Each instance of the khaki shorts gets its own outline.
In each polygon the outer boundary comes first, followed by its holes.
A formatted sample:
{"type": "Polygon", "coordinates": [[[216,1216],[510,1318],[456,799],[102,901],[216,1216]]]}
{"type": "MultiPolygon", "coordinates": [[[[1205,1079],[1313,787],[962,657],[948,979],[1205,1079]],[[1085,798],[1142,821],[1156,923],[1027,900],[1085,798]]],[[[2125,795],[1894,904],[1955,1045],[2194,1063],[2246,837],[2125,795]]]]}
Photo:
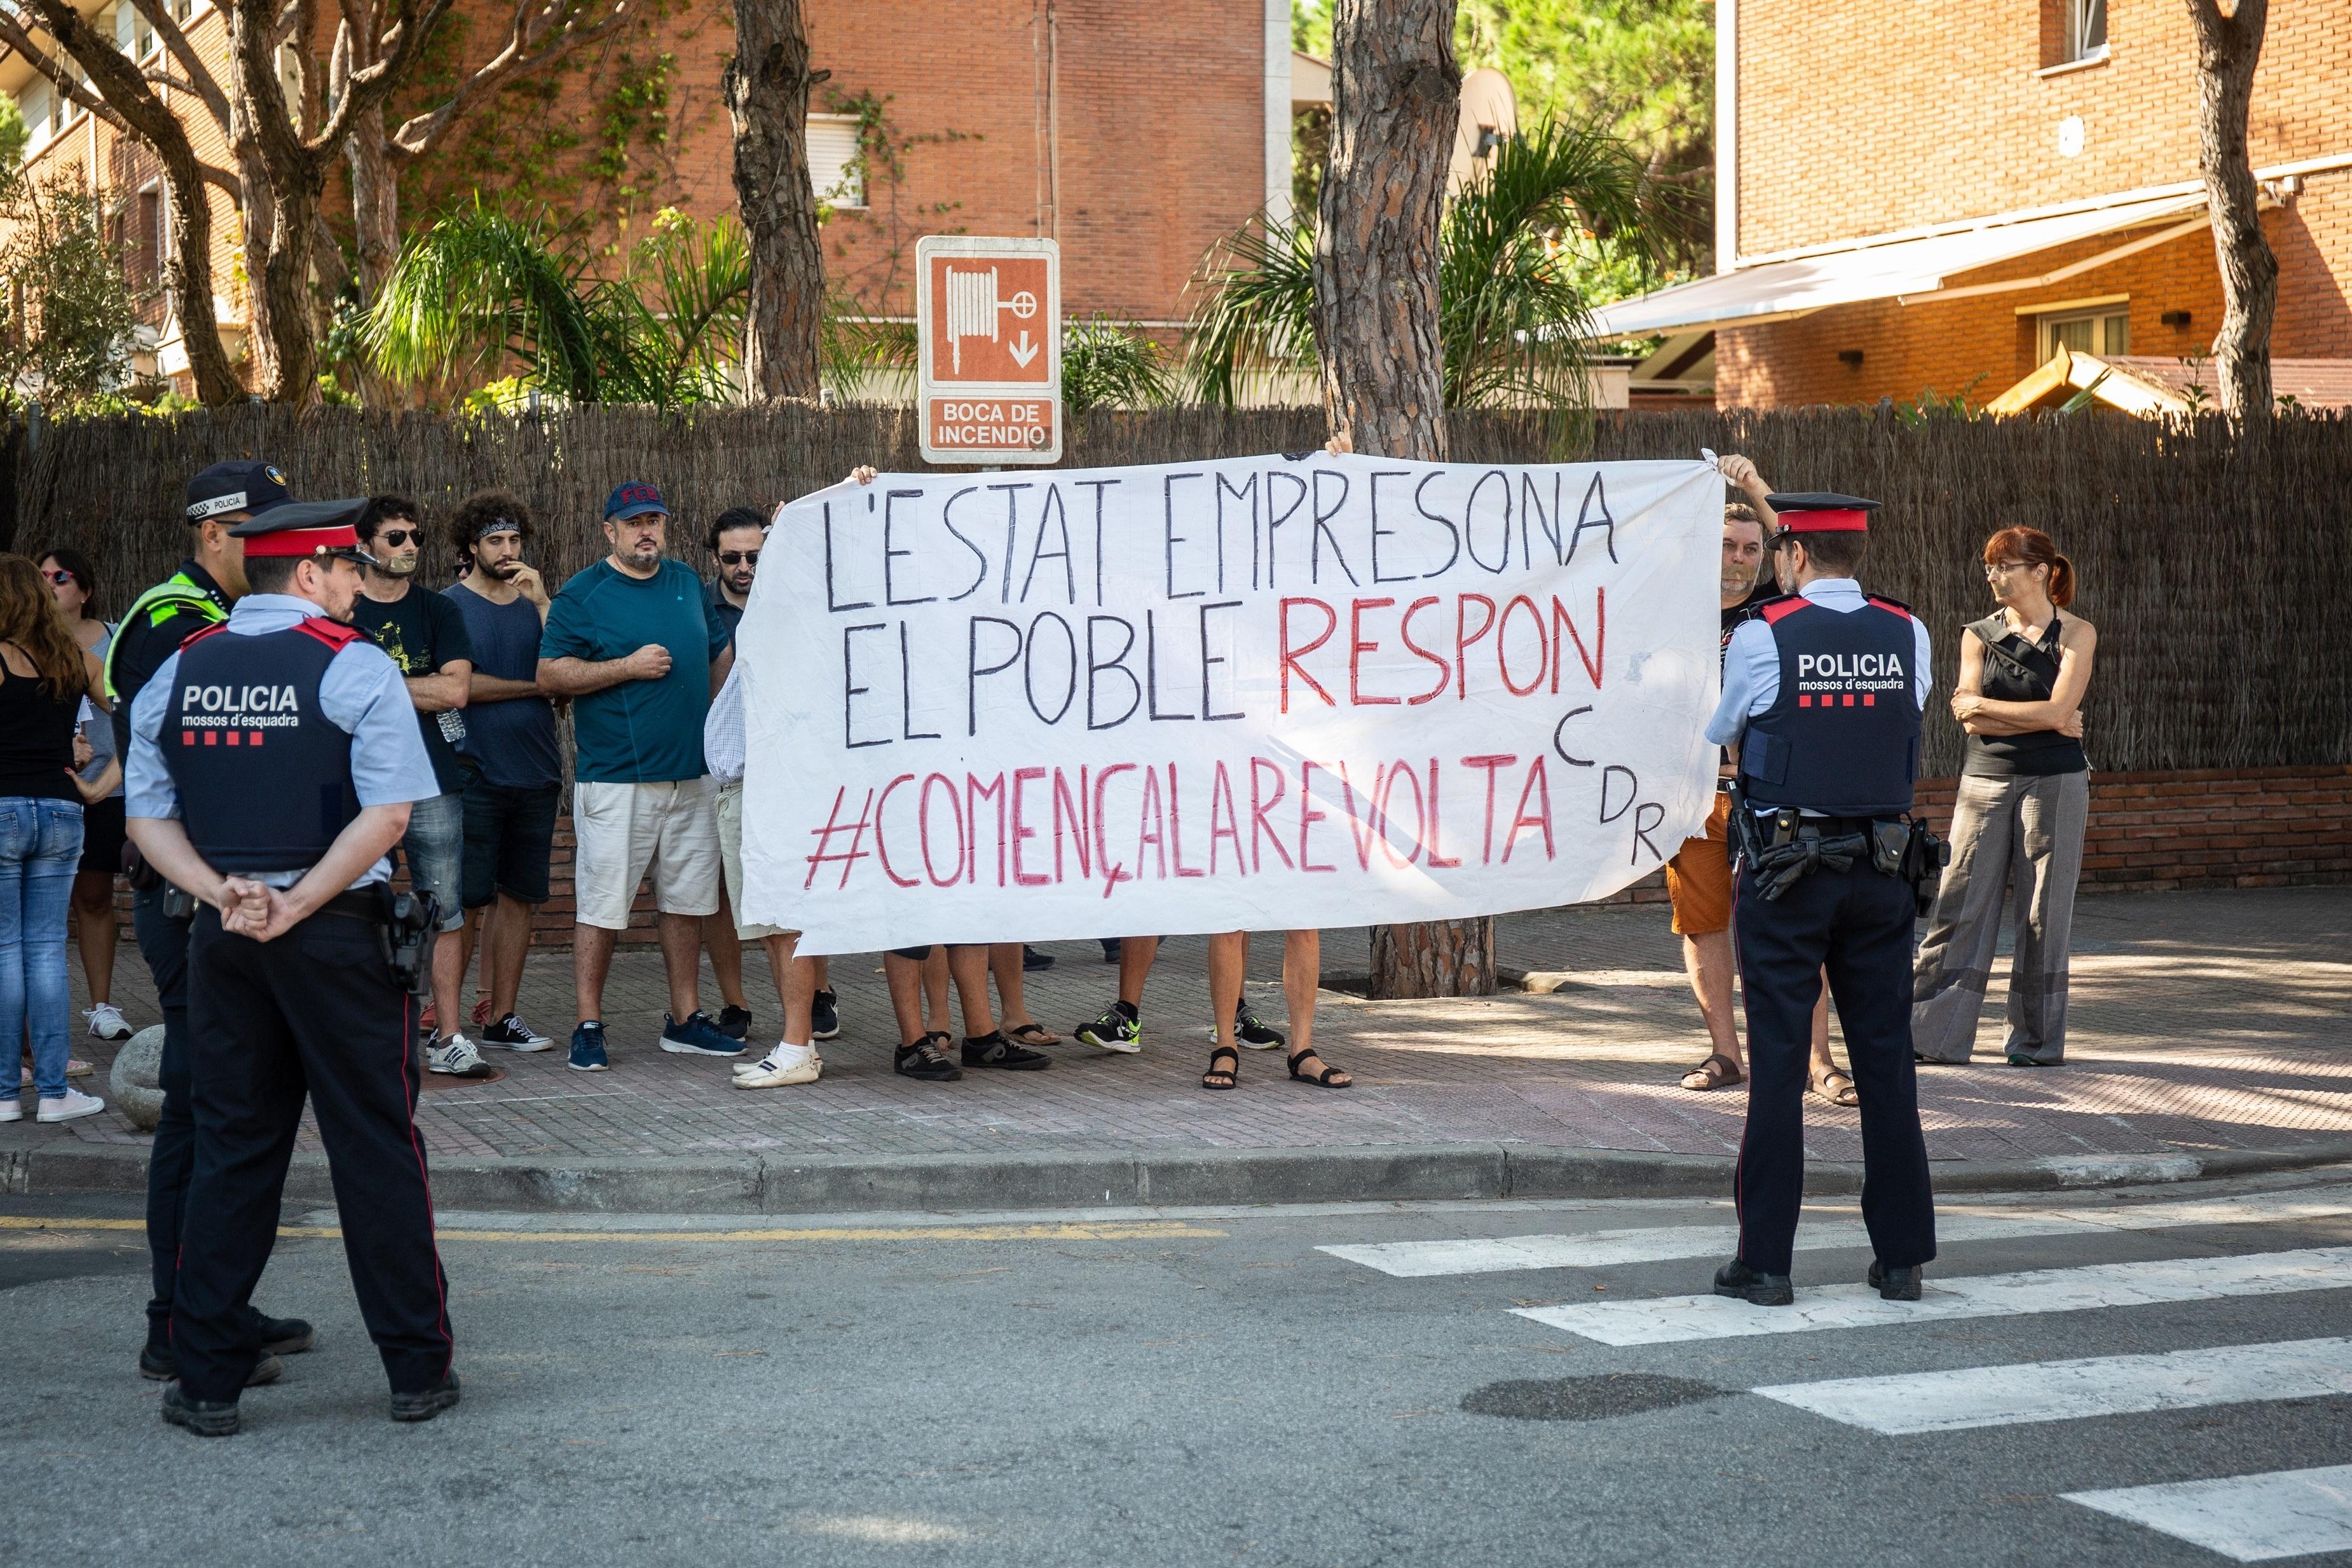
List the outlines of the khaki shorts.
{"type": "Polygon", "coordinates": [[[728,905],[736,916],[736,933],[740,941],[754,941],[775,936],[798,936],[797,930],[741,921],[745,886],[740,852],[742,809],[742,783],[739,780],[719,784],[717,795],[717,822],[728,905]]]}
{"type": "Polygon", "coordinates": [[[711,779],[704,778],[666,782],[580,782],[574,786],[573,825],[576,844],[573,873],[576,920],[581,924],[615,931],[625,929],[638,883],[651,870],[657,908],[662,914],[698,917],[714,913],[719,906],[721,874],[711,779]]]}
{"type": "Polygon", "coordinates": [[[1727,855],[1729,797],[1718,790],[1702,836],[1688,839],[1664,870],[1673,912],[1672,930],[1680,936],[1696,936],[1726,931],[1731,924],[1733,887],[1731,870],[1727,855]]]}

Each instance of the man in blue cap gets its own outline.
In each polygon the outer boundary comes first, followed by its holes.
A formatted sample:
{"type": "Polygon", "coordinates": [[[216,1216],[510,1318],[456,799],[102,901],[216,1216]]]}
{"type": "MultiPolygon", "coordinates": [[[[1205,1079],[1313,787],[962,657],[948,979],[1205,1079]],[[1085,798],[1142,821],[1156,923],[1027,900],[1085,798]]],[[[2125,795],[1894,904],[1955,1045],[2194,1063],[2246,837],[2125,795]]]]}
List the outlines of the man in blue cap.
{"type": "Polygon", "coordinates": [[[1919,762],[1920,716],[1932,685],[1928,633],[1904,604],[1863,593],[1855,578],[1877,503],[1828,493],[1769,496],[1782,528],[1774,539],[1779,580],[1793,591],[1764,602],[1733,632],[1725,654],[1722,698],[1705,737],[1735,751],[1740,789],[1730,824],[1741,850],[1734,916],[1748,1024],[1750,1093],[1734,1191],[1740,1228],[1738,1254],[1715,1275],[1715,1292],[1768,1307],[1791,1304],[1790,1265],[1802,1188],[1802,1108],[1813,1011],[1825,966],[1858,1086],[1865,1173],[1861,1207],[1874,1254],[1867,1282],[1887,1300],[1919,1300],[1921,1268],[1937,1255],[1928,1164],[1917,1112],[1909,1011],[1915,888],[1906,878],[1919,852],[1907,823],[1919,762]]]}
{"type": "Polygon", "coordinates": [[[384,653],[349,622],[367,557],[352,528],[364,500],[282,505],[238,526],[248,587],[226,622],[196,635],[163,663],[132,706],[126,787],[130,833],[152,865],[198,901],[189,954],[188,1019],[194,1148],[171,1325],[178,1380],[164,1391],[163,1417],[204,1437],[239,1429],[238,1397],[264,1354],[247,1302],[273,1248],[288,1165],[307,1098],[326,1146],[350,1268],[363,1318],[387,1372],[394,1420],[426,1421],[458,1402],[445,1276],[436,1255],[424,1145],[415,1129],[415,1008],[387,957],[389,852],[406,828],[412,804],[438,791],[403,678],[384,653]]]}
{"type": "MultiPolygon", "coordinates": [[[[291,502],[281,471],[266,461],[214,463],[185,486],[184,511],[190,550],[173,575],[142,593],[125,612],[110,649],[105,668],[118,757],[129,757],[131,707],[143,688],[188,638],[228,620],[234,601],[245,592],[244,542],[233,528],[291,502]]],[[[142,1376],[164,1382],[177,1375],[170,1328],[194,1138],[189,1097],[186,972],[194,901],[143,864],[132,872],[134,935],[156,987],[165,1030],[158,1076],[164,1098],[151,1152],[146,1223],[152,1286],[145,1342],[137,1363],[142,1376]]],[[[255,1313],[256,1336],[265,1354],[255,1368],[257,1382],[278,1376],[277,1355],[308,1350],[316,1341],[311,1325],[299,1320],[275,1320],[255,1313]]]]}
{"type": "Polygon", "coordinates": [[[613,951],[641,879],[652,873],[671,1005],[658,1042],[664,1052],[714,1057],[739,1056],[745,1047],[699,1009],[698,986],[701,919],[718,910],[722,873],[715,792],[703,747],[704,724],[710,703],[732,664],[731,635],[693,570],[666,555],[668,509],[656,486],[630,481],[614,487],[603,509],[609,555],[567,580],[551,604],[541,643],[538,679],[546,694],[572,698],[576,761],[573,801],[576,1014],[568,1066],[588,1072],[609,1066],[601,1000],[613,951]]]}

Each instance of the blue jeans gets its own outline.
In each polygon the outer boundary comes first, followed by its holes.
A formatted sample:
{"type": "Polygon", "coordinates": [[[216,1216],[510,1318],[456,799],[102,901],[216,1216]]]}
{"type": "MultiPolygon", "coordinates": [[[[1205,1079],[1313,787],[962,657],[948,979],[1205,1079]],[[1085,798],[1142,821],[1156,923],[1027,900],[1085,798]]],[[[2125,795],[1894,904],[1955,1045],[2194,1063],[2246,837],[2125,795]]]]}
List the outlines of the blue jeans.
{"type": "Polygon", "coordinates": [[[440,909],[440,931],[448,932],[462,928],[465,917],[462,898],[465,845],[464,795],[451,792],[413,802],[409,825],[401,842],[414,888],[433,894],[440,909]]]}
{"type": "MultiPolygon", "coordinates": [[[[17,1041],[29,1028],[37,1094],[51,1099],[67,1092],[70,1005],[66,947],[68,905],[83,839],[84,809],[80,802],[44,798],[0,797],[0,1040],[17,1041]]],[[[0,1074],[0,1100],[17,1098],[20,1074],[12,1067],[0,1074]]]]}

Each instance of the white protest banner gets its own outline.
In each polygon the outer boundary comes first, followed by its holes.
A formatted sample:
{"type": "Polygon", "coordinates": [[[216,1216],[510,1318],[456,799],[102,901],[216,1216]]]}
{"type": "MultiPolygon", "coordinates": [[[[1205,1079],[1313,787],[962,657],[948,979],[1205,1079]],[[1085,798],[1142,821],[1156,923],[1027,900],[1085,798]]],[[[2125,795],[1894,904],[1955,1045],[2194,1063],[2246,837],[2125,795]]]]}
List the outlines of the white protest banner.
{"type": "Polygon", "coordinates": [[[903,946],[1361,925],[1461,917],[1601,898],[1658,869],[1711,809],[1715,751],[1700,737],[1717,689],[1720,476],[1701,461],[1483,467],[1319,454],[1088,471],[882,476],[835,486],[781,509],[736,643],[746,666],[745,919],[803,930],[808,953],[853,952],[903,946]]]}

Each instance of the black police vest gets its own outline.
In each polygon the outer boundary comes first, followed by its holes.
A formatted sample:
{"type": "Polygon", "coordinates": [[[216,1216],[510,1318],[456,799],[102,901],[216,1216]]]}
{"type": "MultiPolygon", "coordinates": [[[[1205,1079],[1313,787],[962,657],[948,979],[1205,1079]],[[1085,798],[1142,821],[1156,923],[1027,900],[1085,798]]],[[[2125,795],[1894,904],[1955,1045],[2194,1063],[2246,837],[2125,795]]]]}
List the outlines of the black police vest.
{"type": "Polygon", "coordinates": [[[352,736],[323,716],[319,697],[323,674],[337,653],[364,634],[331,621],[313,617],[284,631],[248,637],[219,625],[196,635],[181,649],[173,693],[156,739],[178,794],[186,831],[194,847],[217,872],[241,873],[305,870],[316,863],[360,810],[351,769],[352,736]]]}
{"type": "Polygon", "coordinates": [[[1872,597],[1866,609],[1844,613],[1794,596],[1761,606],[1759,616],[1770,627],[1780,657],[1780,689],[1772,707],[1750,719],[1741,744],[1740,768],[1748,799],[1758,805],[1797,808],[1835,816],[1885,817],[1909,811],[1918,770],[1921,717],[1915,694],[1916,644],[1912,615],[1896,601],[1872,597]]]}

